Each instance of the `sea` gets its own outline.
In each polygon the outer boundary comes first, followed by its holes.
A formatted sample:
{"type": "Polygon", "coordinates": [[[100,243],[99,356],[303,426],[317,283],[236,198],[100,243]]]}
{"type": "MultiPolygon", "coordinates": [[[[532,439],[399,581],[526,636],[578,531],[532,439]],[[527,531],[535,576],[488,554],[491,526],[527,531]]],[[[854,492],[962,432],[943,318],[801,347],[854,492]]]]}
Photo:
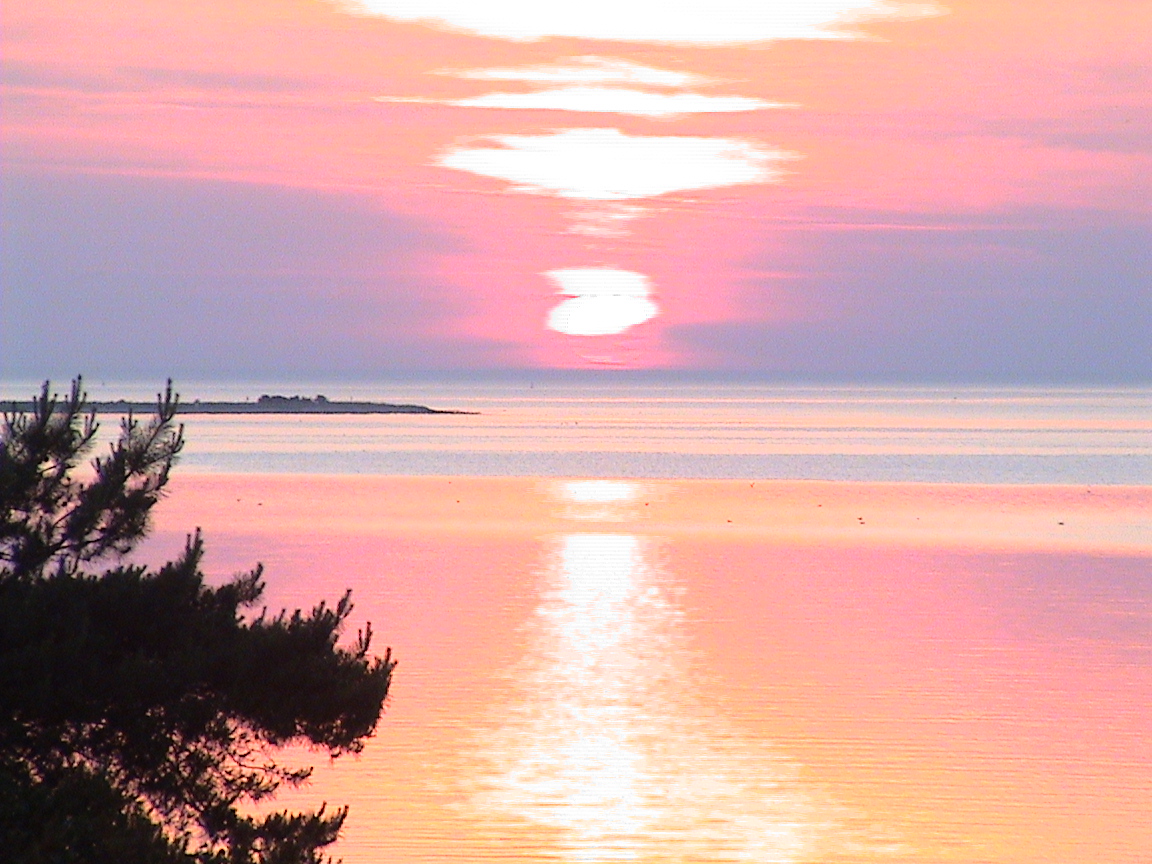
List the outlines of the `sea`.
{"type": "MultiPolygon", "coordinates": [[[[309,783],[278,795],[277,807],[350,806],[336,854],[348,864],[780,862],[790,864],[1147,864],[1152,852],[1152,389],[834,386],[704,381],[523,379],[495,381],[192,383],[177,386],[186,399],[254,399],[264,393],[421,404],[468,414],[185,416],[187,445],[139,558],[159,562],[177,553],[191,530],[203,530],[212,581],[264,564],[270,608],[309,608],[351,590],[355,605],[346,637],[371,622],[376,650],[390,647],[400,662],[385,714],[362,754],[333,759],[297,746],[285,757],[315,767],[309,783]]],[[[155,382],[91,382],[93,399],[142,398],[156,393],[155,382]]],[[[36,382],[7,382],[0,396],[26,399],[36,382]]]]}

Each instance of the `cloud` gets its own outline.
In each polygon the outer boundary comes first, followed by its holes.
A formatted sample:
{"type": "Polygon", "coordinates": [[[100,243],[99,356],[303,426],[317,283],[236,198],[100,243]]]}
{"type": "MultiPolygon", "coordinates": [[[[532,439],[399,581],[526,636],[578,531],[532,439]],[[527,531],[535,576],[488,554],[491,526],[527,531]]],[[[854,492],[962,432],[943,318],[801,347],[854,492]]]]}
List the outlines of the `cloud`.
{"type": "Polygon", "coordinates": [[[709,83],[710,79],[703,76],[652,67],[613,58],[604,58],[592,55],[584,55],[555,63],[521,67],[456,70],[442,70],[439,74],[474,80],[489,80],[584,84],[607,83],[623,83],[670,87],[680,87],[709,83]]]}
{"type": "Polygon", "coordinates": [[[466,99],[446,100],[415,97],[374,97],[377,102],[414,102],[465,107],[540,110],[557,110],[591,113],[613,113],[652,117],[672,117],[686,114],[743,112],[775,108],[796,107],[789,103],[777,103],[749,97],[731,96],[710,96],[692,93],[667,94],[620,88],[574,86],[526,93],[492,93],[466,99]]]}
{"type": "Polygon", "coordinates": [[[607,268],[574,268],[550,271],[544,274],[559,286],[558,293],[569,297],[549,312],[547,326],[552,330],[569,335],[598,336],[619,334],[656,316],[660,310],[650,298],[649,280],[642,274],[630,271],[607,268]]]}
{"type": "Polygon", "coordinates": [[[581,0],[577,2],[526,3],[518,0],[360,0],[348,3],[351,9],[401,20],[418,21],[502,39],[529,41],[550,37],[698,44],[736,44],[780,39],[851,38],[854,24],[869,17],[918,17],[939,13],[939,7],[932,2],[912,3],[901,0],[686,0],[671,4],[654,0],[581,0]]]}
{"type": "Polygon", "coordinates": [[[476,80],[492,80],[571,85],[524,92],[497,92],[461,99],[385,96],[374,97],[379,102],[411,102],[466,107],[537,110],[558,110],[587,113],[612,113],[651,117],[672,117],[689,114],[742,112],[799,106],[742,96],[714,96],[690,92],[668,93],[602,84],[634,84],[660,88],[682,88],[711,82],[707,77],[646,66],[610,58],[583,56],[552,64],[518,67],[459,70],[441,70],[438,74],[476,80]]]}
{"type": "Polygon", "coordinates": [[[740,139],[674,136],[629,136],[616,129],[570,129],[546,135],[496,135],[488,137],[499,147],[454,147],[437,161],[445,167],[509,181],[519,191],[588,200],[623,200],[648,198],[679,191],[775,181],[782,175],[777,163],[797,157],[791,153],[765,150],[740,139]]]}
{"type": "MultiPolygon", "coordinates": [[[[418,100],[462,107],[543,110],[558,110],[579,112],[627,114],[652,117],[668,117],[687,114],[742,112],[793,106],[783,103],[776,103],[754,98],[734,96],[710,96],[692,93],[667,94],[620,88],[581,86],[572,86],[526,93],[492,93],[460,100],[418,100]]],[[[377,97],[377,101],[414,101],[405,98],[377,97]]]]}

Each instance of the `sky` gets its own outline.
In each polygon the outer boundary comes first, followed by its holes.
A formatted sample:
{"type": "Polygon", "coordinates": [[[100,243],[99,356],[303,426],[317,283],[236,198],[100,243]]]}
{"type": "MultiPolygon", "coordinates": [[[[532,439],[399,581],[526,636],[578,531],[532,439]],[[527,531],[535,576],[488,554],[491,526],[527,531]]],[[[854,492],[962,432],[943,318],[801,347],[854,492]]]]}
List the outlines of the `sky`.
{"type": "Polygon", "coordinates": [[[1152,9],[1147,0],[686,0],[673,6],[648,0],[540,4],[507,0],[257,0],[228,4],[192,0],[10,0],[1,13],[0,377],[347,378],[486,370],[646,369],[792,380],[1150,384],[1152,373],[1152,9]]]}

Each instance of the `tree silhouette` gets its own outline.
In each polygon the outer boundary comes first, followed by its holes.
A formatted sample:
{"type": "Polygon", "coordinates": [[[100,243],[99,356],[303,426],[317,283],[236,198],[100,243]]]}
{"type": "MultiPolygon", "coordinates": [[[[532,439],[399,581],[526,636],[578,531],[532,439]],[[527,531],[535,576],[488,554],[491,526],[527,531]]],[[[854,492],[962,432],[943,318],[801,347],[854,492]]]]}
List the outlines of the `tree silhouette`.
{"type": "Polygon", "coordinates": [[[107,455],[93,460],[87,478],[78,469],[94,445],[97,428],[77,378],[69,398],[59,405],[46,384],[30,413],[5,413],[0,448],[0,848],[13,864],[136,864],[293,864],[323,861],[322,849],[335,841],[348,810],[253,815],[252,804],[268,799],[283,785],[299,785],[310,773],[277,765],[276,750],[298,742],[325,750],[334,757],[361,749],[379,721],[395,662],[370,655],[370,626],[347,649],[336,644],[351,609],[349,593],[331,607],[322,602],[309,612],[255,613],[265,587],[260,566],[216,588],[206,584],[200,565],[204,546],[198,531],[190,536],[182,555],[156,569],[122,563],[91,573],[92,564],[130,552],[148,531],[150,511],[160,498],[184,441],[171,384],[158,399],[156,415],[145,424],[128,415],[107,455]]]}

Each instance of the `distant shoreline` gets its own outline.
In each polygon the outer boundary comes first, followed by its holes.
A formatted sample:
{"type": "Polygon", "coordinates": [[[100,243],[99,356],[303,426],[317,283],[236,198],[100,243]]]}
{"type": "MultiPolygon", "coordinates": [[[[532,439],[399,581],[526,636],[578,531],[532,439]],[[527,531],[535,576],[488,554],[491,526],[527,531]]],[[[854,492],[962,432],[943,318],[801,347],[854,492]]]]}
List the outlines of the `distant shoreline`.
{"type": "MultiPolygon", "coordinates": [[[[321,396],[314,399],[305,397],[261,396],[257,401],[204,401],[180,402],[177,409],[178,415],[207,414],[244,415],[322,414],[333,415],[375,414],[466,415],[479,413],[471,411],[436,409],[421,405],[384,403],[360,401],[331,401],[321,396]]],[[[155,412],[157,405],[155,401],[131,401],[122,399],[114,401],[96,401],[86,403],[85,410],[99,413],[148,415],[155,412]]],[[[3,407],[18,412],[32,412],[34,404],[31,400],[9,402],[3,407]]]]}

